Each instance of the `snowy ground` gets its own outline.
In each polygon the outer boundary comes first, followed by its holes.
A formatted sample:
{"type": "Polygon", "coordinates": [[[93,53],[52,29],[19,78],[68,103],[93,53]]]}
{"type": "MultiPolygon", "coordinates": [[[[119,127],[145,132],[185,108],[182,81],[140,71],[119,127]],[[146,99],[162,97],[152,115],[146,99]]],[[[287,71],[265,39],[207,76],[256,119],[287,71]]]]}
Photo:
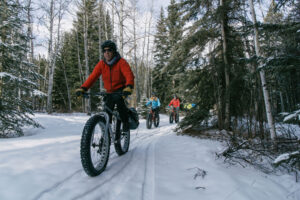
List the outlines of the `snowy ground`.
{"type": "Polygon", "coordinates": [[[250,167],[244,168],[237,166],[227,167],[221,159],[215,160],[215,152],[219,152],[223,147],[221,143],[209,140],[201,140],[186,136],[177,136],[173,131],[176,125],[170,125],[166,116],[161,115],[161,123],[158,128],[146,129],[145,121],[141,120],[139,130],[132,131],[130,149],[128,153],[120,157],[112,149],[109,162],[105,172],[98,176],[93,178],[87,176],[81,166],[79,153],[80,149],[80,137],[84,124],[88,117],[82,114],[64,115],[56,115],[36,114],[35,119],[45,127],[45,129],[35,129],[27,128],[26,137],[0,140],[0,200],[35,200],[40,199],[61,200],[77,199],[130,200],[194,200],[198,199],[211,200],[223,200],[227,199],[234,200],[280,200],[287,199],[300,200],[300,183],[295,183],[294,177],[286,175],[282,176],[266,175],[250,167]],[[206,176],[203,171],[207,172],[206,176]]]}

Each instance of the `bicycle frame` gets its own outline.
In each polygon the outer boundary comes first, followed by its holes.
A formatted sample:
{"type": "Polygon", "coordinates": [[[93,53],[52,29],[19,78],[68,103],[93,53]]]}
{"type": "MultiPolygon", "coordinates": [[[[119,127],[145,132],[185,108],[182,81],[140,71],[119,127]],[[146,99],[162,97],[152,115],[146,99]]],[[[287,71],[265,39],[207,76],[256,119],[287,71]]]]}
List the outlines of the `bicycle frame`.
{"type": "MultiPolygon", "coordinates": [[[[104,92],[99,92],[101,93],[97,93],[93,94],[96,96],[100,96],[102,99],[102,105],[103,109],[98,113],[97,114],[105,118],[106,123],[105,126],[105,134],[106,134],[110,133],[111,138],[111,142],[114,143],[115,141],[115,133],[116,132],[112,131],[112,127],[110,122],[110,118],[109,115],[110,113],[112,116],[112,117],[114,116],[119,120],[121,121],[121,118],[108,107],[106,105],[104,101],[103,100],[104,95],[108,94],[104,92]],[[108,111],[109,113],[108,115],[108,111]]],[[[91,93],[86,93],[86,98],[89,95],[91,95],[91,93]]],[[[127,102],[124,103],[127,105],[127,102]]],[[[122,94],[121,92],[120,95],[122,94]]]]}
{"type": "Polygon", "coordinates": [[[150,113],[152,117],[153,122],[155,118],[155,113],[152,108],[151,106],[149,114],[150,113]]]}
{"type": "MultiPolygon", "coordinates": [[[[120,156],[124,154],[128,151],[130,142],[130,132],[121,132],[122,121],[119,115],[118,111],[114,111],[106,106],[106,101],[102,101],[102,107],[101,111],[90,117],[86,123],[84,127],[81,139],[80,147],[80,151],[81,161],[84,171],[90,176],[96,176],[102,173],[105,169],[107,165],[109,158],[110,152],[110,147],[113,143],[115,148],[116,153],[120,156]]],[[[107,94],[102,92],[92,94],[94,96],[99,96],[103,99],[107,94]]],[[[86,94],[86,96],[91,95],[91,94],[86,94]]]]}

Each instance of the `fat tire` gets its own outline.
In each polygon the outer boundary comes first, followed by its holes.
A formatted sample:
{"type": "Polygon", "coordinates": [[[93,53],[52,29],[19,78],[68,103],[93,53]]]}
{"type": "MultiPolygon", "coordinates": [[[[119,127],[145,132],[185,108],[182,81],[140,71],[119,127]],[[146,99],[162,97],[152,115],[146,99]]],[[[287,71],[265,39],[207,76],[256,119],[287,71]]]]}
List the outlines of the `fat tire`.
{"type": "Polygon", "coordinates": [[[159,114],[156,116],[155,115],[154,122],[154,126],[157,127],[159,126],[160,119],[159,114]]]}
{"type": "Polygon", "coordinates": [[[128,151],[130,142],[130,131],[123,133],[122,132],[122,131],[117,134],[121,134],[121,133],[124,135],[119,136],[118,142],[117,140],[114,144],[115,148],[115,149],[118,155],[120,156],[124,154],[128,151]],[[122,144],[121,138],[123,137],[124,139],[124,143],[122,144]]]}
{"type": "Polygon", "coordinates": [[[179,114],[176,113],[175,118],[175,122],[178,123],[179,121],[179,114]]]}
{"type": "Polygon", "coordinates": [[[169,123],[171,123],[172,125],[173,121],[173,113],[170,113],[169,119],[169,123]]]}
{"type": "Polygon", "coordinates": [[[152,125],[152,114],[149,113],[147,116],[146,125],[147,128],[150,129],[151,129],[152,125]]]}
{"type": "Polygon", "coordinates": [[[109,133],[105,135],[105,120],[102,116],[98,115],[94,115],[87,121],[84,127],[81,139],[80,154],[81,158],[81,162],[84,170],[89,176],[93,177],[98,175],[102,173],[105,169],[107,165],[109,159],[110,147],[110,138],[109,133]],[[104,134],[103,133],[105,143],[107,146],[105,153],[102,167],[98,169],[95,168],[92,162],[91,153],[91,143],[95,128],[98,124],[100,126],[99,127],[104,134]]]}

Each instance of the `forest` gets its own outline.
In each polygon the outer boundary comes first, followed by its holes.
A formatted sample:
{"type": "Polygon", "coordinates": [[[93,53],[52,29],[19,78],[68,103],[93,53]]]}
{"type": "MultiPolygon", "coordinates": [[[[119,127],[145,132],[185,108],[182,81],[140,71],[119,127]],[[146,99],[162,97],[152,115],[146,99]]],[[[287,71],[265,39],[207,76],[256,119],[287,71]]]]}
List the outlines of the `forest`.
{"type": "MultiPolygon", "coordinates": [[[[225,131],[230,137],[231,142],[228,151],[223,155],[233,158],[238,148],[258,149],[257,145],[273,149],[284,148],[283,152],[297,150],[300,143],[292,129],[281,131],[278,124],[300,124],[300,0],[169,0],[167,7],[162,7],[155,13],[153,0],[148,2],[150,6],[147,11],[141,12],[137,0],[51,0],[38,3],[31,0],[1,0],[0,7],[0,138],[23,136],[22,128],[29,125],[40,127],[30,116],[36,112],[57,113],[84,112],[88,114],[96,112],[100,101],[96,98],[87,99],[77,98],[74,90],[79,88],[102,58],[101,45],[106,39],[116,42],[120,55],[128,61],[135,76],[134,92],[131,97],[131,104],[141,112],[145,110],[145,103],[154,91],[161,101],[161,113],[167,112],[166,108],[175,93],[181,101],[181,114],[185,116],[177,126],[177,132],[198,134],[212,128],[225,131]],[[36,21],[44,28],[46,55],[37,50],[39,45],[36,21]],[[71,14],[73,18],[69,30],[64,30],[66,16],[71,14]],[[197,105],[190,110],[185,110],[184,105],[190,103],[197,105]]],[[[91,90],[93,92],[104,90],[102,82],[100,78],[91,90]]],[[[300,167],[300,151],[292,158],[297,160],[291,164],[300,167]]]]}

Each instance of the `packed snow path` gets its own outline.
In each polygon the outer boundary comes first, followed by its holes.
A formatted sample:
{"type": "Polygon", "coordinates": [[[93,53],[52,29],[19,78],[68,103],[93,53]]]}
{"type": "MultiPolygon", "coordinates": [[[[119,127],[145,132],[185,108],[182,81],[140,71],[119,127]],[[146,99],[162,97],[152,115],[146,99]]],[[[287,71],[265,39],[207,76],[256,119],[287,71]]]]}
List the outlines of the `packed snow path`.
{"type": "Polygon", "coordinates": [[[215,153],[223,148],[221,143],[209,140],[202,140],[185,136],[177,136],[173,131],[176,125],[168,123],[168,117],[161,114],[161,121],[158,128],[146,129],[145,120],[141,120],[139,129],[131,132],[131,142],[129,152],[120,157],[115,152],[112,145],[110,157],[106,170],[97,177],[92,178],[86,175],[82,168],[80,161],[80,141],[82,129],[88,117],[82,114],[72,115],[56,115],[36,114],[35,119],[43,125],[46,129],[36,129],[28,128],[26,132],[27,136],[19,138],[0,140],[0,200],[66,200],[70,199],[123,200],[192,200],[200,199],[209,200],[231,199],[242,200],[254,199],[259,200],[270,199],[274,200],[293,199],[300,200],[300,186],[289,176],[274,176],[264,174],[250,167],[244,168],[237,166],[228,167],[221,159],[215,160],[215,153]]]}

